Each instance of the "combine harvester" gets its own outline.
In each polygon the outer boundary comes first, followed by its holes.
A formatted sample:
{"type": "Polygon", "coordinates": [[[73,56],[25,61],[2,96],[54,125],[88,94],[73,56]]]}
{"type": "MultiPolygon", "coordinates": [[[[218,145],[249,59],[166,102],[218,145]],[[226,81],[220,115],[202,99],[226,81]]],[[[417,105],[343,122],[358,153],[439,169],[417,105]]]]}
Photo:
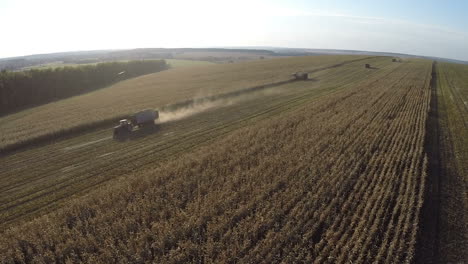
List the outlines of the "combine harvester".
{"type": "Polygon", "coordinates": [[[159,113],[157,110],[147,109],[136,113],[127,119],[120,120],[119,125],[114,127],[113,134],[113,138],[117,140],[124,140],[128,138],[134,131],[141,130],[145,128],[154,128],[155,124],[155,120],[159,118],[159,113]]]}

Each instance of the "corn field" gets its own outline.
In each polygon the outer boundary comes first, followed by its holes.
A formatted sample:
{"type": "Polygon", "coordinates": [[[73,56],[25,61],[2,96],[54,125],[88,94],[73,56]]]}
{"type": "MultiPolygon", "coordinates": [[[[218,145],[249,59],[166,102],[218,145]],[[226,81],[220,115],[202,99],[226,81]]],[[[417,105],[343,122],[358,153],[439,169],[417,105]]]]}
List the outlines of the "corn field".
{"type": "Polygon", "coordinates": [[[0,236],[0,263],[75,263],[140,263],[144,262],[165,263],[413,263],[425,190],[427,159],[424,149],[426,123],[431,95],[431,61],[411,60],[389,70],[383,78],[367,78],[349,87],[323,96],[318,100],[310,101],[293,110],[239,129],[214,142],[170,159],[155,168],[133,171],[130,177],[122,178],[82,197],[70,201],[60,209],[29,222],[9,228],[0,236]]]}

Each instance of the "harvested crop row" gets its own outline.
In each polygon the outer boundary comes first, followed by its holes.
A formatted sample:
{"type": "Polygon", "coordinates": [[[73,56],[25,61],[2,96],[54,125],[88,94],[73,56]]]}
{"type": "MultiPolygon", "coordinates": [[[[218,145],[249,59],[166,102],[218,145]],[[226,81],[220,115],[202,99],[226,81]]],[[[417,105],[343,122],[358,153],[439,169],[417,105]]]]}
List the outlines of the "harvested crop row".
{"type": "Polygon", "coordinates": [[[211,263],[296,263],[302,261],[310,263],[344,263],[348,261],[412,262],[426,167],[423,149],[424,129],[430,95],[429,83],[431,64],[426,61],[410,61],[388,72],[385,78],[364,81],[279,116],[242,129],[211,145],[171,161],[153,170],[135,172],[133,180],[128,178],[79,200],[70,203],[70,207],[7,231],[0,240],[0,249],[5,253],[5,260],[18,261],[40,260],[99,262],[126,262],[149,261],[164,263],[202,262],[211,263]]]}

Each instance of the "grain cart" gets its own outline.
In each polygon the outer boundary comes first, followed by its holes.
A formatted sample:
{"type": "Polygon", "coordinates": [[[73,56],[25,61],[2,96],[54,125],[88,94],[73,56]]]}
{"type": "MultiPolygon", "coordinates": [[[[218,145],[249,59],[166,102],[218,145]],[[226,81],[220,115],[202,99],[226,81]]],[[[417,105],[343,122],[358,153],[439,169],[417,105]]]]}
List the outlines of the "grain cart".
{"type": "Polygon", "coordinates": [[[148,127],[154,127],[155,123],[155,120],[159,118],[159,112],[156,110],[149,109],[142,111],[136,113],[127,119],[120,120],[119,125],[114,128],[113,134],[113,138],[119,140],[124,139],[131,135],[133,131],[142,129],[148,127]]]}
{"type": "Polygon", "coordinates": [[[308,78],[308,73],[304,72],[297,72],[291,75],[293,76],[295,80],[307,80],[308,78]]]}

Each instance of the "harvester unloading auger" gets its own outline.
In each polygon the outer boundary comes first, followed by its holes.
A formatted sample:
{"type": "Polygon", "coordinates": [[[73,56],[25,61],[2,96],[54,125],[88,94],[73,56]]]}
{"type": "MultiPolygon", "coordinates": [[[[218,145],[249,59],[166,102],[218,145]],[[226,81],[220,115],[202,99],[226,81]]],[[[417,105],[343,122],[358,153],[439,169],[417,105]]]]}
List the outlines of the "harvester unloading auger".
{"type": "Polygon", "coordinates": [[[136,113],[127,119],[121,119],[118,126],[114,127],[113,136],[114,139],[121,140],[125,139],[129,137],[133,131],[142,129],[147,128],[153,128],[155,125],[155,120],[159,118],[159,113],[157,110],[147,109],[136,113]]]}

